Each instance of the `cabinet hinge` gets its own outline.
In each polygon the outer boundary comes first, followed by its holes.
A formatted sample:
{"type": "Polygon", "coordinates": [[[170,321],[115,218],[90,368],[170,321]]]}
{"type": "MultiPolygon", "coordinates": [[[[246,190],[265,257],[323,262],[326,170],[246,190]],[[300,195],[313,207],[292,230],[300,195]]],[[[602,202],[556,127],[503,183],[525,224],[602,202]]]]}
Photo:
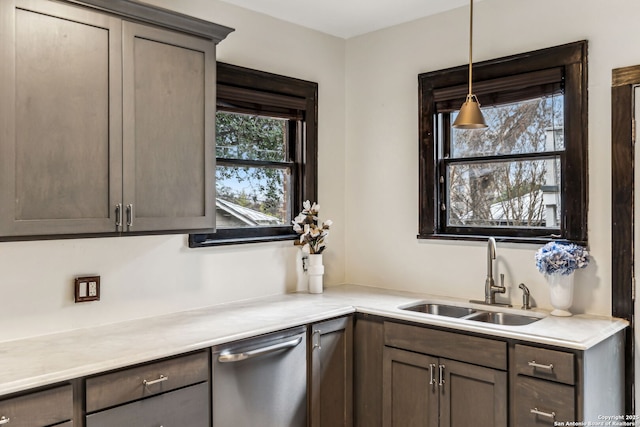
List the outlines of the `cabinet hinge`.
{"type": "Polygon", "coordinates": [[[636,135],[637,137],[636,128],[637,128],[636,123],[636,118],[632,119],[632,143],[635,144],[636,142],[636,135]]]}
{"type": "Polygon", "coordinates": [[[635,276],[632,276],[632,285],[631,294],[632,301],[635,301],[636,297],[636,280],[635,276]]]}

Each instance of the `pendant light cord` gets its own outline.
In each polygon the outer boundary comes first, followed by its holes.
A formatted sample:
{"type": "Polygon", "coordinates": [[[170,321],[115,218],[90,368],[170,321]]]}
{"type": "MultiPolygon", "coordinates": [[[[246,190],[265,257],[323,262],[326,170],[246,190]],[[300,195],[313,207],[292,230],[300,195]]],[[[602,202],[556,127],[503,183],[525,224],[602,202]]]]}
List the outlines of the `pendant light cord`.
{"type": "Polygon", "coordinates": [[[472,90],[472,53],[473,31],[473,0],[470,0],[470,14],[469,37],[469,93],[469,97],[471,97],[473,93],[472,90]]]}

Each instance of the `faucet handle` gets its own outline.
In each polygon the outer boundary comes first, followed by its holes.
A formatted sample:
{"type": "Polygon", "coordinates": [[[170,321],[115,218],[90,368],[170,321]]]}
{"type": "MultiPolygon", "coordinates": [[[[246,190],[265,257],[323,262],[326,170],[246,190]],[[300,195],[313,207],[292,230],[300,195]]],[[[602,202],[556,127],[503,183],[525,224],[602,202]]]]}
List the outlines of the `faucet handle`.
{"type": "Polygon", "coordinates": [[[501,273],[500,276],[500,286],[503,287],[504,287],[504,277],[505,277],[504,273],[501,273]]]}

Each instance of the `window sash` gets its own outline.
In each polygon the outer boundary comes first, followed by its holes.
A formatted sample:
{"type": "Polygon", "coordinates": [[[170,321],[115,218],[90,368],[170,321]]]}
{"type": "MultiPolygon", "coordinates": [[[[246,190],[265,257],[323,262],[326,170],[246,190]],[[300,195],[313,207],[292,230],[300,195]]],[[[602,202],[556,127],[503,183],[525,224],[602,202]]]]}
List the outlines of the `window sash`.
{"type": "MultiPolygon", "coordinates": [[[[480,164],[493,165],[501,163],[508,163],[517,164],[518,162],[539,161],[559,161],[560,169],[560,182],[556,184],[558,191],[562,186],[563,175],[562,168],[562,159],[565,152],[553,152],[555,153],[535,156],[495,156],[483,158],[446,160],[442,160],[439,166],[441,173],[441,185],[439,189],[439,199],[441,206],[441,227],[450,232],[460,229],[469,229],[480,228],[493,230],[494,234],[506,230],[517,230],[523,227],[530,227],[540,231],[533,231],[526,235],[535,236],[544,236],[552,233],[557,235],[560,231],[560,227],[554,227],[529,225],[525,226],[509,225],[472,225],[467,226],[460,224],[454,224],[450,222],[453,207],[451,205],[451,166],[471,166],[480,164]]],[[[541,199],[540,202],[542,211],[545,202],[541,199]]],[[[545,187],[549,190],[549,186],[541,186],[543,192],[545,187]]],[[[562,193],[561,195],[560,206],[562,206],[562,193]]]]}

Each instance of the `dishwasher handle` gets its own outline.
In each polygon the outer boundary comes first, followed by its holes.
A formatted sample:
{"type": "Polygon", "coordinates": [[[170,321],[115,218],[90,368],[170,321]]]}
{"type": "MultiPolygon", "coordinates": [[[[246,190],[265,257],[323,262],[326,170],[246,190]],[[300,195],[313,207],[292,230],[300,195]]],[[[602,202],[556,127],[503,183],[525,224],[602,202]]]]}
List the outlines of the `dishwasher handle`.
{"type": "Polygon", "coordinates": [[[237,362],[264,355],[285,349],[296,347],[302,341],[302,337],[299,336],[291,340],[244,352],[221,354],[217,357],[218,362],[224,363],[237,362]]]}

